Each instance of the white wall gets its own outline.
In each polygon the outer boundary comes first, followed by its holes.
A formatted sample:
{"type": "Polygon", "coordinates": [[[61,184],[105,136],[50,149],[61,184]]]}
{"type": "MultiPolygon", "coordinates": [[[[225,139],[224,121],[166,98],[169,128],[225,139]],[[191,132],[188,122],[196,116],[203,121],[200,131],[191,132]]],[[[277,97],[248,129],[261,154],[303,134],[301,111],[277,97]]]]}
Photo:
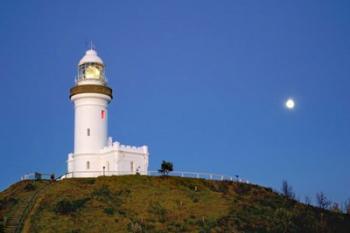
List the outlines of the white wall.
{"type": "Polygon", "coordinates": [[[101,94],[93,93],[74,94],[71,99],[74,103],[75,109],[75,118],[74,141],[74,154],[87,153],[97,153],[103,148],[107,145],[108,125],[108,111],[107,106],[111,99],[109,96],[101,94]],[[101,115],[101,111],[104,111],[105,116],[103,120],[101,115]]]}
{"type": "Polygon", "coordinates": [[[148,154],[144,154],[136,153],[132,152],[120,151],[119,156],[118,167],[118,171],[124,171],[136,174],[137,171],[142,174],[147,174],[148,168],[148,154]]]}
{"type": "Polygon", "coordinates": [[[115,146],[105,148],[98,153],[90,153],[70,154],[68,157],[68,173],[70,173],[69,177],[95,177],[105,175],[119,175],[136,174],[137,170],[141,174],[147,174],[148,168],[148,150],[146,146],[140,147],[139,148],[133,147],[119,146],[115,146]],[[89,162],[89,166],[87,166],[87,162],[89,162]],[[133,165],[131,168],[131,162],[133,165]]]}

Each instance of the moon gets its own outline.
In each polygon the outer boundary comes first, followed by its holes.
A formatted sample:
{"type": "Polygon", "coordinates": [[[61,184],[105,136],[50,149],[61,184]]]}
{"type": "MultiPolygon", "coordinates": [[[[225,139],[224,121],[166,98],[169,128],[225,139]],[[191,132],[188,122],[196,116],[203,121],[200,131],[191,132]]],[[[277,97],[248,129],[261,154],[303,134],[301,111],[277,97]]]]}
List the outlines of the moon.
{"type": "Polygon", "coordinates": [[[295,101],[291,98],[289,98],[285,103],[285,107],[290,110],[294,109],[295,107],[295,101]]]}

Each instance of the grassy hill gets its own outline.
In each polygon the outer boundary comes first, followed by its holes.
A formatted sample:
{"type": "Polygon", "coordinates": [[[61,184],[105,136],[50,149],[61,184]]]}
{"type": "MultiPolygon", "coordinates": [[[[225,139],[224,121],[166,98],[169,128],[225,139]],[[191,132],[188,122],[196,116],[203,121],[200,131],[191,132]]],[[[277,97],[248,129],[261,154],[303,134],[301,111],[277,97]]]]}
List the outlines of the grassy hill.
{"type": "MultiPolygon", "coordinates": [[[[298,233],[350,233],[350,216],[323,210],[291,200],[267,188],[242,183],[173,177],[125,176],[118,177],[106,177],[79,179],[68,179],[52,183],[45,181],[22,181],[11,186],[0,194],[0,218],[5,217],[7,225],[21,225],[17,222],[23,222],[23,232],[68,233],[153,232],[229,232],[262,233],[266,232],[281,233],[293,232],[298,233]]],[[[6,232],[16,232],[10,227],[6,227],[6,232]]]]}

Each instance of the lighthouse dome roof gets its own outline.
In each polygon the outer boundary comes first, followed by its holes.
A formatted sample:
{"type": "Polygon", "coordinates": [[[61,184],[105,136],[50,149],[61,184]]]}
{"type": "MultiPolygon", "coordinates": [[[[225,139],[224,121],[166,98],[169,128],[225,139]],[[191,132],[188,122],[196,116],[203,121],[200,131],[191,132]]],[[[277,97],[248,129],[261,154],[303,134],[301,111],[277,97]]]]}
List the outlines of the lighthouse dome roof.
{"type": "Polygon", "coordinates": [[[84,56],[79,62],[79,66],[86,63],[97,63],[102,65],[104,64],[102,60],[97,54],[96,50],[92,49],[88,49],[90,50],[87,50],[84,56]]]}

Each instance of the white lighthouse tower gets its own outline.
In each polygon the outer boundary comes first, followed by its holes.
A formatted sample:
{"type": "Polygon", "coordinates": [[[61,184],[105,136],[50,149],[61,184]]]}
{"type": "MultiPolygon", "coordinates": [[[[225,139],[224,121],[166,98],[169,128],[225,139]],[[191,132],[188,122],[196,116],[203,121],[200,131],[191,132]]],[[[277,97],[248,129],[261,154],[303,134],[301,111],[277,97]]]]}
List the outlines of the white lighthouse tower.
{"type": "Polygon", "coordinates": [[[107,106],[112,98],[112,90],[107,85],[104,74],[104,65],[102,60],[97,55],[96,50],[88,50],[83,58],[79,61],[79,71],[76,86],[71,89],[70,97],[72,102],[74,102],[75,115],[74,146],[74,153],[76,154],[98,152],[107,145],[108,126],[107,113],[107,106]]]}
{"type": "Polygon", "coordinates": [[[75,86],[70,89],[70,98],[74,105],[75,120],[74,121],[74,152],[68,155],[68,169],[66,177],[94,177],[102,175],[119,175],[134,174],[138,173],[143,174],[147,174],[148,166],[148,146],[143,146],[139,147],[122,145],[118,142],[113,143],[112,138],[108,138],[108,105],[111,101],[113,97],[111,88],[107,86],[107,81],[105,77],[104,70],[105,66],[102,60],[94,49],[89,49],[80,61],[78,65],[78,75],[75,86]]]}

